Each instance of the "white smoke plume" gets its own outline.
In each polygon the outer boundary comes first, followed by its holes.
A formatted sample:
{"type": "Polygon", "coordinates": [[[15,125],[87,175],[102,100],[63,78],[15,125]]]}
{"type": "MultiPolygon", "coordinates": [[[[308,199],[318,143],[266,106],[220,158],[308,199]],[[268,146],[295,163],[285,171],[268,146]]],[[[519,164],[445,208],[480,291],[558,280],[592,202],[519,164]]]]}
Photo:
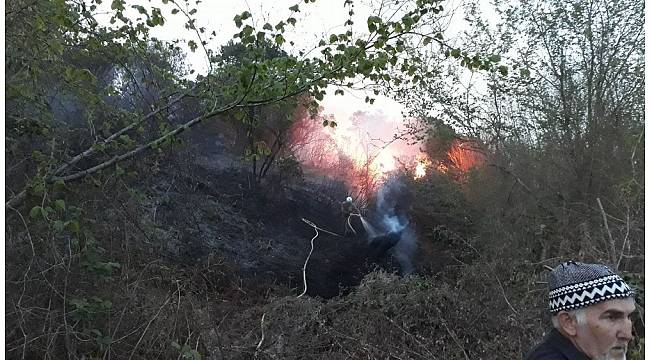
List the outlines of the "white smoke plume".
{"type": "Polygon", "coordinates": [[[393,176],[384,183],[377,193],[377,199],[376,210],[381,219],[382,225],[386,232],[392,232],[401,233],[400,241],[392,248],[394,257],[399,263],[403,274],[408,274],[413,272],[412,258],[417,246],[415,232],[411,226],[405,211],[408,207],[410,199],[402,177],[400,176],[393,176]]]}

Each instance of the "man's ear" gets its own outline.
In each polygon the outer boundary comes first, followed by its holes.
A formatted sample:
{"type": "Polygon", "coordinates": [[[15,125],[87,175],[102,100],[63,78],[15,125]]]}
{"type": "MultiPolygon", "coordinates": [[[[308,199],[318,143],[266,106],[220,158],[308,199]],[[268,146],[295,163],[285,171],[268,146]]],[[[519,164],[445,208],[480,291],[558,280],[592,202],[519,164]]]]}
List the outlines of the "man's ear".
{"type": "Polygon", "coordinates": [[[563,332],[570,336],[576,336],[577,332],[577,320],[566,311],[561,311],[556,315],[558,320],[559,325],[563,332]]]}

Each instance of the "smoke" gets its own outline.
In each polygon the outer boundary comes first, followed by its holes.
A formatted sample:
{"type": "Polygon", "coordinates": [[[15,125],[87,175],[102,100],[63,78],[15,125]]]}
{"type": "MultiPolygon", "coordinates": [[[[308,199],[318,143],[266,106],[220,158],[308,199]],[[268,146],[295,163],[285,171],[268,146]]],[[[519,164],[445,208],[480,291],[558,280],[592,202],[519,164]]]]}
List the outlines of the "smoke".
{"type": "Polygon", "coordinates": [[[382,225],[385,231],[391,233],[397,233],[401,234],[399,242],[393,248],[393,255],[400,265],[403,274],[408,274],[413,272],[412,258],[417,246],[415,232],[411,226],[406,213],[410,203],[410,196],[405,184],[403,175],[391,176],[378,190],[376,209],[382,225]]]}

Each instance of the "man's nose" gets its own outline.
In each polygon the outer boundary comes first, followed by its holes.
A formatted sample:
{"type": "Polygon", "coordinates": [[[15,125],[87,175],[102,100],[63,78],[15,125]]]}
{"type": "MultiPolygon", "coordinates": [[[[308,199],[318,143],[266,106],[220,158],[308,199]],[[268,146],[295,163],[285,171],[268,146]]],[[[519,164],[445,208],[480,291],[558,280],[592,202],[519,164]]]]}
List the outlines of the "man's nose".
{"type": "Polygon", "coordinates": [[[628,341],[632,340],[632,323],[631,319],[626,319],[617,334],[618,339],[621,340],[628,341]]]}

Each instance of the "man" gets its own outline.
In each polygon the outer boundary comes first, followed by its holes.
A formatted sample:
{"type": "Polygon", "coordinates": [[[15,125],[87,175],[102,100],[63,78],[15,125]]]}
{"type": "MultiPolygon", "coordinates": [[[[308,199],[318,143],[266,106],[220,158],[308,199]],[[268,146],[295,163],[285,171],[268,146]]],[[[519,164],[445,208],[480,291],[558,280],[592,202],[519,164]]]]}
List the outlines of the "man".
{"type": "Polygon", "coordinates": [[[549,305],[554,327],[541,344],[537,346],[526,356],[526,360],[622,360],[626,358],[627,344],[632,338],[632,325],[630,317],[635,310],[634,292],[621,278],[606,266],[598,264],[587,264],[571,261],[562,264],[553,269],[549,277],[549,305]]]}
{"type": "Polygon", "coordinates": [[[344,235],[349,236],[356,232],[351,226],[351,220],[350,215],[356,212],[358,213],[358,209],[357,209],[353,202],[352,197],[348,196],[345,201],[341,203],[341,210],[344,220],[344,229],[345,227],[344,235]]]}

